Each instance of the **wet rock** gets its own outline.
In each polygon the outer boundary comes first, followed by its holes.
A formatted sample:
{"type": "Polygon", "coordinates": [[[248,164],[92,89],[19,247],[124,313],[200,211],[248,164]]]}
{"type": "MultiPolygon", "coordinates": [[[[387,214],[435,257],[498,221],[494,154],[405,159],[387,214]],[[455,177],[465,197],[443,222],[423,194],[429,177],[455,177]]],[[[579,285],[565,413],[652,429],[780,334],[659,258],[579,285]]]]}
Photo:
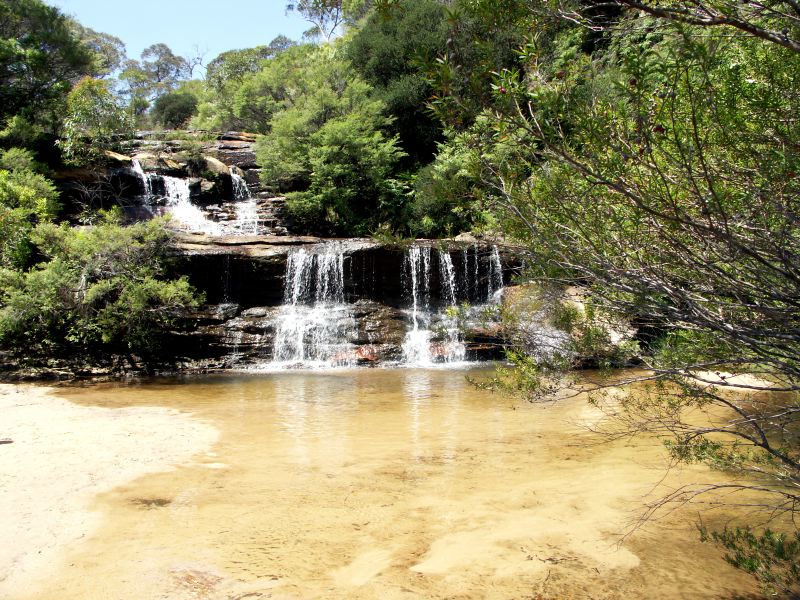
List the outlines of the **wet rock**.
{"type": "Polygon", "coordinates": [[[354,315],[358,324],[358,338],[354,339],[353,343],[364,345],[385,344],[396,346],[402,346],[407,328],[407,320],[403,312],[397,308],[385,305],[372,300],[363,299],[357,301],[354,305],[354,315]]]}
{"type": "Polygon", "coordinates": [[[250,169],[243,170],[238,167],[233,167],[241,171],[240,175],[244,178],[246,183],[250,186],[260,186],[261,182],[260,178],[261,174],[261,169],[254,168],[250,169]]]}

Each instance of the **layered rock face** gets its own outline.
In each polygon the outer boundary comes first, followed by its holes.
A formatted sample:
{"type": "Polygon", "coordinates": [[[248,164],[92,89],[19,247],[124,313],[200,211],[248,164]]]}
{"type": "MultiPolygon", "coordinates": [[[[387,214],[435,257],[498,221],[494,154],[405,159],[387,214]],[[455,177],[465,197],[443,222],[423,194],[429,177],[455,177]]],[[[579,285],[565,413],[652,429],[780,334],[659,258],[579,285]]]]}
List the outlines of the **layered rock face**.
{"type": "Polygon", "coordinates": [[[105,165],[89,169],[68,170],[55,174],[67,204],[100,208],[121,204],[130,218],[141,219],[167,213],[173,215],[174,226],[179,229],[218,234],[253,234],[288,235],[292,225],[285,207],[286,199],[262,185],[255,157],[255,134],[230,132],[214,136],[200,132],[185,132],[181,139],[169,139],[169,133],[139,132],[136,137],[124,144],[125,154],[109,153],[105,165]]]}
{"type": "Polygon", "coordinates": [[[187,369],[314,367],[388,363],[421,366],[500,358],[507,338],[534,354],[541,348],[559,349],[569,345],[570,334],[557,328],[554,310],[565,298],[544,298],[541,290],[521,289],[502,294],[520,264],[519,257],[476,239],[420,240],[399,246],[362,239],[330,240],[294,235],[284,199],[262,185],[254,151],[255,135],[233,132],[218,135],[184,132],[182,139],[167,139],[164,134],[142,132],[125,145],[126,154],[110,154],[104,168],[59,173],[60,187],[80,205],[122,204],[132,221],[167,213],[176,232],[174,276],[186,275],[206,299],[185,330],[172,332],[168,353],[187,369]],[[516,331],[503,331],[498,313],[515,315],[516,331]]]}
{"type": "Polygon", "coordinates": [[[502,265],[500,254],[490,246],[420,241],[409,247],[387,245],[364,239],[330,240],[308,237],[276,236],[209,236],[182,234],[176,241],[175,273],[187,275],[191,283],[206,295],[206,307],[194,316],[195,327],[173,335],[173,354],[182,358],[190,369],[391,364],[426,365],[497,358],[503,353],[498,324],[465,305],[498,306],[501,287],[510,276],[511,262],[502,265]]]}

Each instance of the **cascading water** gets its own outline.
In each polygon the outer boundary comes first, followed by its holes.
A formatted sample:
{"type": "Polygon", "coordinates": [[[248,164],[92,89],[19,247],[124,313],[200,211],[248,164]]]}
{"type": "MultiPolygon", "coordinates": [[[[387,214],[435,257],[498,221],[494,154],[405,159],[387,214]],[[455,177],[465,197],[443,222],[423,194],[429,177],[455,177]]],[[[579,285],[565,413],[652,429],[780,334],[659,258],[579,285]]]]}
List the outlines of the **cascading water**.
{"type": "MultiPolygon", "coordinates": [[[[372,352],[381,352],[374,347],[363,347],[365,321],[361,304],[349,303],[345,289],[345,268],[347,253],[354,249],[345,242],[330,242],[293,249],[287,257],[283,303],[277,316],[273,321],[272,358],[268,368],[319,368],[354,365],[367,361],[372,352]]],[[[497,300],[503,284],[502,262],[498,251],[488,252],[473,246],[468,266],[471,275],[476,263],[481,278],[469,285],[471,277],[462,281],[450,250],[436,249],[420,244],[409,248],[404,255],[403,280],[405,293],[408,300],[407,326],[402,346],[402,365],[428,368],[439,364],[454,365],[464,362],[468,348],[463,339],[462,320],[475,321],[487,296],[493,301],[497,300]],[[473,308],[459,307],[459,303],[473,303],[473,308]],[[481,299],[473,300],[476,293],[481,299]]],[[[348,281],[350,286],[359,280],[357,272],[348,281]]]]}
{"type": "Polygon", "coordinates": [[[140,162],[136,159],[132,159],[132,169],[134,173],[139,178],[142,183],[146,199],[152,198],[152,185],[150,175],[145,173],[140,162]]]}
{"type": "Polygon", "coordinates": [[[357,329],[352,306],[345,302],[344,285],[344,252],[342,246],[337,244],[323,244],[309,249],[301,248],[290,252],[287,262],[284,296],[284,302],[276,322],[273,365],[282,366],[322,367],[329,366],[346,366],[355,364],[355,347],[347,340],[354,339],[357,329]]]}
{"type": "Polygon", "coordinates": [[[502,265],[498,247],[493,245],[490,261],[490,265],[488,281],[488,291],[487,300],[493,300],[495,295],[503,288],[503,280],[502,265]]]}
{"type": "Polygon", "coordinates": [[[235,233],[247,235],[259,235],[259,218],[257,200],[251,197],[250,191],[244,179],[238,174],[234,168],[230,168],[234,200],[236,202],[236,217],[232,225],[235,233]]]}
{"type": "Polygon", "coordinates": [[[406,334],[402,349],[406,364],[427,365],[432,364],[430,320],[429,310],[430,300],[430,270],[431,248],[414,246],[408,250],[405,261],[408,275],[407,280],[410,285],[410,291],[412,299],[412,308],[411,317],[412,327],[406,334]]]}
{"type": "Polygon", "coordinates": [[[455,313],[457,302],[457,282],[451,256],[447,250],[438,250],[436,255],[439,265],[439,279],[441,294],[438,310],[432,310],[431,286],[432,266],[432,248],[415,246],[409,249],[406,259],[407,280],[412,301],[411,316],[411,329],[407,332],[403,347],[404,363],[410,366],[430,366],[436,363],[454,363],[463,361],[466,354],[466,348],[462,340],[455,313]]]}
{"type": "Polygon", "coordinates": [[[200,208],[191,203],[189,184],[186,179],[167,176],[162,176],[167,203],[166,206],[169,213],[182,227],[190,231],[199,232],[214,235],[220,235],[221,231],[219,224],[208,219],[200,208]]]}
{"type": "Polygon", "coordinates": [[[245,181],[236,171],[232,166],[230,169],[230,173],[232,181],[233,195],[234,200],[246,200],[251,198],[250,190],[245,181]]]}

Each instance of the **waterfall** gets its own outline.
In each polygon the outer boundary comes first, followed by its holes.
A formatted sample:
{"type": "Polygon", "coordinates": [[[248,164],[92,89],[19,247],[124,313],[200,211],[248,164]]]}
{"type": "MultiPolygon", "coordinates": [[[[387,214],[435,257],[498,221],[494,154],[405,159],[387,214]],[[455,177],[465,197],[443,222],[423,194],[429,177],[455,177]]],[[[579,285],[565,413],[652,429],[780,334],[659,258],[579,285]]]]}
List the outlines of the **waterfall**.
{"type": "Polygon", "coordinates": [[[431,248],[415,246],[408,250],[405,262],[412,303],[411,312],[411,329],[407,332],[403,345],[404,362],[411,366],[429,366],[438,362],[451,363],[463,361],[466,353],[457,320],[453,314],[457,303],[457,285],[454,267],[449,252],[441,249],[437,252],[439,267],[441,298],[439,310],[431,310],[431,248]]]}
{"type": "Polygon", "coordinates": [[[152,184],[150,179],[150,175],[145,173],[142,167],[140,162],[136,159],[132,159],[132,170],[140,180],[142,182],[142,186],[145,192],[145,198],[148,199],[152,197],[152,184]]]}
{"type": "MultiPolygon", "coordinates": [[[[346,265],[351,264],[346,253],[356,248],[344,242],[326,242],[292,249],[287,255],[282,306],[273,321],[272,357],[268,368],[319,368],[357,365],[370,353],[384,352],[378,346],[363,346],[368,338],[370,310],[348,298],[345,287],[346,265]]],[[[497,248],[488,251],[473,245],[469,254],[419,244],[408,248],[403,255],[402,279],[407,308],[404,312],[407,325],[401,346],[402,354],[401,364],[414,367],[463,364],[467,354],[463,333],[464,321],[476,327],[483,315],[483,304],[487,290],[491,300],[499,298],[497,291],[502,288],[503,278],[501,258],[497,248]],[[469,302],[476,295],[480,296],[471,307],[460,304],[469,302]],[[457,269],[453,257],[464,259],[457,269]]],[[[363,274],[352,273],[347,286],[364,280],[363,274]]],[[[364,263],[361,268],[369,271],[369,263],[364,263]]]]}
{"type": "Polygon", "coordinates": [[[427,311],[430,301],[430,264],[431,248],[415,246],[408,250],[405,259],[406,268],[410,282],[410,291],[412,298],[412,329],[407,332],[402,348],[405,362],[409,364],[427,365],[432,363],[432,355],[430,345],[431,332],[428,327],[429,323],[427,311]]]}
{"type": "Polygon", "coordinates": [[[500,256],[498,246],[494,245],[492,249],[490,260],[490,265],[488,281],[488,295],[487,300],[491,301],[498,292],[503,288],[504,282],[503,280],[502,265],[500,256]]]}
{"type": "Polygon", "coordinates": [[[167,176],[162,176],[167,201],[166,206],[168,211],[176,221],[186,229],[190,231],[200,232],[212,235],[220,235],[221,231],[219,224],[208,219],[200,208],[191,203],[189,184],[186,179],[167,176]]]}
{"type": "Polygon", "coordinates": [[[440,261],[440,273],[442,289],[449,306],[457,306],[457,288],[455,272],[450,254],[445,251],[440,251],[439,255],[440,261]]]}
{"type": "Polygon", "coordinates": [[[234,200],[247,200],[251,198],[250,190],[245,181],[241,176],[239,176],[234,167],[230,167],[230,173],[232,181],[233,195],[234,200]]]}
{"type": "Polygon", "coordinates": [[[287,260],[283,305],[276,322],[273,363],[280,366],[345,366],[355,364],[355,347],[348,341],[356,336],[357,326],[351,305],[345,302],[344,285],[344,250],[340,244],[322,244],[309,249],[301,248],[291,251],[287,260]]]}
{"type": "Polygon", "coordinates": [[[248,235],[256,235],[260,234],[258,205],[256,199],[251,196],[250,190],[244,179],[237,173],[235,168],[231,166],[230,171],[232,182],[233,194],[233,198],[236,203],[235,214],[235,219],[232,224],[233,233],[248,235]]]}

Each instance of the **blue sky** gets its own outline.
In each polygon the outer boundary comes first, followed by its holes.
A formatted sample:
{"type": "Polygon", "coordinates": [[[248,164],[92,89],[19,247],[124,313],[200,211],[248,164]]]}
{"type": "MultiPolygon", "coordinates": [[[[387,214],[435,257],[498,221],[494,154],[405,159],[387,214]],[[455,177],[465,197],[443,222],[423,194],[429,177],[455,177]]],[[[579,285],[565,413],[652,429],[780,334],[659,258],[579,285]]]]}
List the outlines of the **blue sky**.
{"type": "Polygon", "coordinates": [[[285,14],[285,0],[239,0],[228,2],[220,0],[146,0],[122,1],[118,0],[44,0],[49,4],[57,7],[90,28],[117,36],[126,44],[128,57],[138,59],[143,49],[154,43],[164,42],[178,55],[194,54],[195,45],[205,52],[205,64],[223,51],[266,44],[281,34],[298,41],[310,25],[295,13],[285,14]]]}

